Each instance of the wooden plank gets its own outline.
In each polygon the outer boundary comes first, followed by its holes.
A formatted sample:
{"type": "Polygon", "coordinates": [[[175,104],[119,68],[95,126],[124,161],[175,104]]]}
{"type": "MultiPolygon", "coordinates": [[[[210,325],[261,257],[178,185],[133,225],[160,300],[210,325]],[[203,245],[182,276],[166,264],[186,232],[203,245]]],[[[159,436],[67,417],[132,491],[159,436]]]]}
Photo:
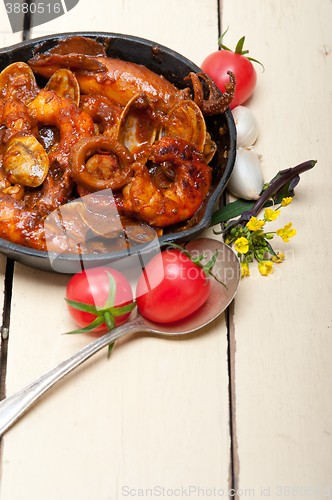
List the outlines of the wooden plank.
{"type": "Polygon", "coordinates": [[[331,117],[332,39],[331,33],[332,5],[328,0],[317,2],[293,0],[274,2],[260,0],[236,1],[223,1],[222,18],[223,28],[231,26],[223,43],[233,48],[239,38],[245,34],[249,55],[261,61],[266,66],[263,74],[258,67],[258,84],[253,96],[246,104],[256,115],[261,128],[256,148],[262,155],[262,166],[266,182],[278,171],[310,159],[317,159],[318,163],[314,170],[303,175],[292,204],[283,210],[277,221],[269,224],[272,230],[292,221],[298,233],[289,243],[275,242],[276,249],[285,253],[287,261],[277,266],[272,277],[261,277],[254,267],[250,278],[243,280],[235,302],[234,328],[235,394],[236,468],[236,485],[243,491],[252,488],[257,498],[268,494],[272,498],[299,495],[317,498],[324,495],[324,488],[330,486],[332,457],[331,398],[332,373],[330,360],[332,351],[331,333],[331,268],[328,255],[331,244],[331,234],[326,228],[331,206],[329,187],[331,179],[330,140],[332,129],[331,117]]]}
{"type": "MultiPolygon", "coordinates": [[[[230,456],[228,405],[227,346],[225,316],[221,315],[211,326],[178,341],[141,335],[118,342],[109,361],[104,350],[48,392],[3,438],[2,468],[0,498],[15,500],[21,499],[23,490],[26,498],[54,500],[72,498],[104,500],[128,495],[128,487],[138,495],[138,489],[160,491],[188,491],[189,487],[228,489],[230,456]]],[[[17,264],[15,271],[7,378],[7,395],[91,341],[92,337],[85,335],[67,336],[62,334],[74,327],[67,313],[63,297],[70,277],[43,273],[17,264]]],[[[199,63],[205,53],[216,48],[218,26],[217,2],[169,2],[166,9],[151,1],[140,2],[128,1],[98,2],[98,9],[92,9],[89,1],[81,0],[78,6],[63,17],[33,31],[33,36],[63,31],[97,30],[131,33],[167,45],[199,63]]]]}

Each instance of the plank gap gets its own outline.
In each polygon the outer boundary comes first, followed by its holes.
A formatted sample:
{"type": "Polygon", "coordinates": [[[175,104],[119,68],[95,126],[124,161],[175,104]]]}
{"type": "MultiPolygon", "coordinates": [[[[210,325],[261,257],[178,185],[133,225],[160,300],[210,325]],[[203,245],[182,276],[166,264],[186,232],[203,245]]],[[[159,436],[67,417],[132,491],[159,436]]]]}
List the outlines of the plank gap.
{"type": "MultiPolygon", "coordinates": [[[[234,314],[234,304],[235,300],[234,299],[225,311],[225,316],[227,331],[227,348],[228,370],[229,413],[230,452],[229,481],[229,491],[233,490],[234,494],[233,499],[238,500],[238,495],[237,493],[239,481],[239,462],[236,429],[236,404],[235,381],[235,360],[236,344],[235,337],[234,314]]],[[[223,4],[222,0],[218,0],[218,49],[219,47],[219,39],[224,31],[223,24],[223,4]]],[[[229,203],[229,196],[226,190],[225,190],[222,197],[222,205],[224,206],[229,203]]],[[[223,228],[222,223],[219,227],[223,228]]]]}
{"type": "Polygon", "coordinates": [[[27,13],[24,14],[23,22],[22,41],[29,40],[31,37],[32,17],[33,15],[31,12],[31,4],[34,3],[34,0],[25,0],[25,2],[28,6],[27,13]]]}
{"type": "Polygon", "coordinates": [[[6,377],[7,355],[8,338],[10,325],[10,315],[12,292],[13,281],[14,267],[14,262],[11,258],[7,258],[5,275],[4,286],[4,302],[2,319],[1,336],[1,345],[0,368],[1,375],[0,386],[0,400],[4,399],[5,395],[5,381],[6,377]]]}
{"type": "MultiPolygon", "coordinates": [[[[239,462],[236,431],[236,403],[235,380],[235,363],[236,343],[235,336],[234,313],[234,299],[225,311],[225,317],[227,333],[227,342],[228,384],[229,406],[229,423],[230,445],[229,485],[229,491],[234,490],[234,499],[238,500],[237,489],[238,491],[239,477],[239,462]]],[[[229,193],[225,190],[220,200],[220,207],[227,205],[230,201],[229,193]]],[[[220,230],[223,230],[225,224],[221,223],[220,226],[220,230]]]]}
{"type": "Polygon", "coordinates": [[[222,17],[222,0],[221,0],[217,2],[218,21],[218,41],[219,43],[219,39],[222,33],[222,27],[221,23],[222,17]]]}
{"type": "Polygon", "coordinates": [[[226,314],[227,333],[228,365],[228,370],[229,382],[228,386],[229,390],[229,416],[230,438],[230,471],[229,488],[235,491],[234,498],[238,498],[237,492],[239,483],[239,462],[237,441],[236,428],[236,402],[235,379],[235,358],[236,346],[234,320],[234,300],[227,309],[226,314]]]}

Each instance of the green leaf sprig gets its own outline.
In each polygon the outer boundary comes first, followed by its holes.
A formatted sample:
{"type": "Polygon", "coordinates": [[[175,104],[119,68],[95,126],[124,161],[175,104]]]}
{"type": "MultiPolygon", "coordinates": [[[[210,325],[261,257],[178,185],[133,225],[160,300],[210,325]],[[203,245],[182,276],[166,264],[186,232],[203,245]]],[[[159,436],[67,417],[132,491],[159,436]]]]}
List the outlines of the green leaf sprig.
{"type": "Polygon", "coordinates": [[[280,263],[285,256],[281,253],[276,253],[269,242],[277,234],[286,242],[297,233],[292,227],[292,222],[275,231],[266,232],[262,229],[266,222],[274,221],[280,213],[280,208],[288,206],[291,202],[294,190],[300,179],[300,174],[314,167],[316,160],[310,160],[295,167],[280,171],[264,188],[259,199],[255,202],[240,199],[219,209],[212,217],[211,226],[220,223],[223,229],[219,232],[214,230],[214,234],[223,234],[224,242],[230,245],[234,244],[241,263],[242,276],[250,276],[249,263],[256,259],[260,273],[264,276],[271,274],[274,263],[280,263]],[[264,219],[257,220],[258,213],[265,206],[264,219]],[[271,254],[271,259],[267,258],[267,254],[271,254]],[[231,219],[239,215],[239,219],[231,219]],[[273,208],[266,208],[273,204],[273,208]]]}
{"type": "Polygon", "coordinates": [[[220,224],[230,221],[222,231],[218,232],[214,230],[215,234],[224,234],[234,226],[240,224],[243,226],[249,221],[252,216],[257,217],[260,210],[264,207],[270,207],[276,203],[280,203],[282,199],[290,196],[294,196],[294,189],[300,180],[300,174],[313,168],[317,162],[316,160],[309,160],[294,167],[279,171],[273,179],[265,185],[260,196],[256,202],[242,199],[234,201],[219,209],[213,214],[210,226],[214,226],[220,224]],[[233,220],[232,219],[240,215],[240,218],[233,220]]]}

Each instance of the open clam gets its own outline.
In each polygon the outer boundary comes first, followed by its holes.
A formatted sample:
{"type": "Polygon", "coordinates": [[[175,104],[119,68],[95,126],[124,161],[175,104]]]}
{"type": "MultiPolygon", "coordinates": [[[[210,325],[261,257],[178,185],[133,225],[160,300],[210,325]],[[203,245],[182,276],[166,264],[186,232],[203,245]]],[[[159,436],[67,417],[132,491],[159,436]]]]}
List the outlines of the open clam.
{"type": "Polygon", "coordinates": [[[203,152],[204,147],[206,140],[206,122],[200,109],[192,100],[186,100],[175,105],[168,114],[166,122],[161,132],[162,135],[183,139],[195,146],[198,151],[203,152]]]}
{"type": "Polygon", "coordinates": [[[3,167],[8,179],[11,183],[31,187],[38,187],[43,183],[47,175],[49,167],[49,159],[45,150],[33,134],[28,132],[19,132],[10,139],[6,146],[5,153],[3,159],[3,167]]]}
{"type": "Polygon", "coordinates": [[[206,139],[203,150],[203,154],[205,158],[207,163],[209,163],[212,159],[217,151],[217,145],[212,139],[209,133],[206,134],[206,139]]]}
{"type": "Polygon", "coordinates": [[[53,91],[61,97],[65,97],[69,99],[79,106],[80,100],[80,90],[78,82],[74,74],[68,69],[62,68],[55,72],[49,80],[45,86],[45,90],[53,91]]]}
{"type": "Polygon", "coordinates": [[[124,109],[119,121],[118,128],[116,136],[118,141],[125,145],[132,154],[134,155],[148,145],[151,145],[155,141],[159,127],[157,116],[151,103],[147,96],[143,93],[139,93],[134,96],[127,104],[124,109]]]}
{"type": "Polygon", "coordinates": [[[157,236],[161,236],[162,230],[159,231],[146,224],[139,221],[124,217],[121,218],[125,234],[130,243],[129,242],[130,246],[146,243],[153,241],[157,236]]]}
{"type": "Polygon", "coordinates": [[[6,67],[0,74],[0,98],[8,99],[17,99],[24,104],[27,104],[33,100],[39,93],[39,89],[34,74],[28,64],[21,62],[15,62],[6,67]]]}
{"type": "Polygon", "coordinates": [[[123,233],[123,229],[119,213],[111,190],[106,190],[106,192],[101,194],[99,193],[87,195],[80,199],[80,203],[78,204],[78,208],[81,218],[93,233],[104,238],[114,238],[118,237],[123,233]]]}
{"type": "Polygon", "coordinates": [[[57,253],[60,251],[71,253],[86,253],[86,240],[87,228],[80,215],[80,201],[73,201],[58,208],[49,214],[44,221],[45,236],[47,244],[48,251],[57,253]]]}
{"type": "Polygon", "coordinates": [[[111,189],[101,192],[87,195],[81,198],[78,207],[80,215],[85,225],[89,228],[90,232],[97,236],[108,239],[122,239],[122,245],[126,240],[126,246],[129,247],[136,244],[149,242],[156,238],[156,230],[145,224],[120,214],[111,189]]]}

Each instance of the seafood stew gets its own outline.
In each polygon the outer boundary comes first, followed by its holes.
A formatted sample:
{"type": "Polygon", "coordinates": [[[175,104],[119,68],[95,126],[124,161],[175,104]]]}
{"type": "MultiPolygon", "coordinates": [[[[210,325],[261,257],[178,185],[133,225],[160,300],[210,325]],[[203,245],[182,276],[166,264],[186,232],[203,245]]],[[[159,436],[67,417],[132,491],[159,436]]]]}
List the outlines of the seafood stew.
{"type": "Polygon", "coordinates": [[[26,89],[20,99],[22,108],[4,116],[19,116],[20,130],[4,124],[5,150],[3,166],[8,186],[2,189],[1,205],[6,207],[5,217],[12,222],[1,226],[1,251],[11,257],[33,267],[49,270],[48,253],[55,251],[62,263],[61,272],[72,272],[72,264],[81,262],[77,253],[84,254],[84,265],[91,266],[111,262],[138,250],[156,235],[160,241],[179,241],[196,236],[209,225],[215,203],[225,186],[233,167],[235,154],[235,127],[228,106],[234,84],[230,75],[229,95],[221,96],[190,61],[168,49],[152,42],[123,35],[96,33],[81,33],[46,37],[26,42],[0,51],[0,92],[11,98],[8,81],[18,89],[19,75],[25,77],[26,89]],[[62,229],[67,217],[75,228],[75,241],[68,246],[68,226],[62,229]],[[125,84],[112,74],[113,60],[118,73],[125,75],[125,84]],[[55,215],[48,224],[48,239],[43,227],[49,214],[55,215]],[[23,160],[13,169],[13,159],[20,155],[23,160]],[[85,46],[81,50],[76,44],[81,41],[85,46]],[[66,216],[59,211],[66,206],[66,216]],[[110,207],[110,199],[117,212],[110,207]],[[75,46],[67,49],[72,41],[75,46]],[[15,64],[20,66],[16,73],[15,64]]]}

